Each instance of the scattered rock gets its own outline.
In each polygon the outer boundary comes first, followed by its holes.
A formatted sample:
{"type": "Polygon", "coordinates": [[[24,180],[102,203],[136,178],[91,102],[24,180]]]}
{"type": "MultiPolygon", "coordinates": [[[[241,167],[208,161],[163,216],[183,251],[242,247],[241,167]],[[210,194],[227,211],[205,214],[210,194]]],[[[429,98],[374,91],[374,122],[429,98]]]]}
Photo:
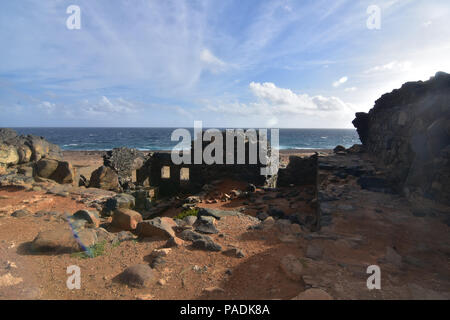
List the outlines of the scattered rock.
{"type": "Polygon", "coordinates": [[[224,255],[232,257],[241,258],[245,257],[245,254],[241,249],[237,248],[231,248],[223,252],[224,255]]]}
{"type": "Polygon", "coordinates": [[[197,232],[205,233],[206,234],[215,234],[219,233],[214,224],[215,219],[213,217],[203,216],[199,216],[193,226],[197,232]]]}
{"type": "Polygon", "coordinates": [[[209,251],[221,251],[222,249],[222,247],[218,244],[213,241],[210,237],[206,236],[202,236],[202,238],[198,239],[193,241],[193,244],[192,244],[194,248],[209,251]]]}
{"type": "Polygon", "coordinates": [[[97,228],[98,228],[100,224],[99,213],[93,210],[80,210],[78,211],[72,215],[72,219],[76,219],[74,220],[80,219],[85,220],[97,228]]]}
{"type": "Polygon", "coordinates": [[[185,225],[189,226],[193,226],[195,223],[197,219],[197,217],[195,216],[187,216],[183,218],[183,220],[185,224],[185,225]]]}
{"type": "Polygon", "coordinates": [[[135,206],[135,200],[134,196],[128,194],[122,193],[123,194],[118,194],[106,200],[103,211],[102,210],[103,215],[108,216],[110,216],[114,210],[119,209],[133,209],[135,206]]]}
{"type": "Polygon", "coordinates": [[[23,217],[28,216],[31,214],[27,209],[22,209],[18,210],[12,213],[11,216],[14,217],[19,218],[23,217]]]}
{"type": "Polygon", "coordinates": [[[141,237],[156,237],[169,239],[175,237],[175,233],[173,229],[176,225],[173,219],[165,217],[160,217],[149,220],[145,220],[137,224],[136,233],[141,237]]]}
{"type": "Polygon", "coordinates": [[[131,287],[140,288],[144,288],[148,286],[154,277],[154,271],[147,265],[142,264],[138,264],[127,268],[118,276],[118,280],[123,283],[131,287]]]}
{"type": "Polygon", "coordinates": [[[106,190],[110,190],[115,191],[119,190],[119,182],[117,173],[111,168],[104,166],[99,167],[99,168],[92,172],[89,185],[90,188],[98,188],[106,190]]]}
{"type": "Polygon", "coordinates": [[[59,229],[44,231],[40,232],[33,241],[31,245],[32,252],[51,253],[66,253],[77,252],[81,250],[71,231],[67,229],[63,229],[59,229]]]}
{"type": "Polygon", "coordinates": [[[172,237],[167,241],[165,246],[169,248],[174,247],[180,247],[184,245],[184,241],[181,239],[177,237],[172,237]]]}
{"type": "Polygon", "coordinates": [[[116,227],[121,229],[122,230],[128,231],[135,230],[137,227],[139,223],[143,221],[142,215],[138,212],[134,211],[130,209],[116,209],[113,215],[111,224],[116,227]]]}

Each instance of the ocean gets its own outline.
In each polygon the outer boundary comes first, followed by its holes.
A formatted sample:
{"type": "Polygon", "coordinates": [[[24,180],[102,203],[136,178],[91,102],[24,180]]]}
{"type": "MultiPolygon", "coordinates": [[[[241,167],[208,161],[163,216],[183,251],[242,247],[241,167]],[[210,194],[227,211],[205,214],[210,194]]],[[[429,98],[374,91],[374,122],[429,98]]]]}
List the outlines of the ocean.
{"type": "MultiPolygon", "coordinates": [[[[141,150],[171,150],[178,142],[171,141],[171,134],[175,128],[14,128],[19,134],[29,134],[41,136],[53,143],[58,145],[64,150],[109,150],[113,148],[124,146],[141,150]]],[[[355,129],[280,129],[279,134],[280,149],[331,149],[338,145],[349,147],[360,142],[360,141],[355,129]]],[[[189,129],[193,138],[193,129],[189,129]]]]}

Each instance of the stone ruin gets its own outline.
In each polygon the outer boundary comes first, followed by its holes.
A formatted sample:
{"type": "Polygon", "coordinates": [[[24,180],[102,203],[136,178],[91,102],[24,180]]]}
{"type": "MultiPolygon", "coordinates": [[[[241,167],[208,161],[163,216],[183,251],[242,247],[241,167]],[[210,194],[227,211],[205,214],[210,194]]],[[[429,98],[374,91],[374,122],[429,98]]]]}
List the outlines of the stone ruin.
{"type": "MultiPolygon", "coordinates": [[[[234,154],[237,155],[237,139],[244,138],[245,164],[226,164],[226,148],[224,142],[223,159],[223,164],[216,164],[208,165],[204,161],[200,164],[194,164],[194,152],[189,152],[190,164],[183,164],[177,165],[173,163],[170,152],[155,152],[147,154],[135,149],[123,148],[116,148],[104,155],[104,166],[111,169],[117,173],[120,187],[123,191],[130,193],[137,189],[153,189],[154,193],[163,196],[171,196],[180,193],[198,193],[204,185],[216,180],[226,179],[226,178],[245,182],[259,186],[271,187],[282,186],[315,184],[317,173],[317,155],[307,158],[291,156],[289,165],[285,168],[280,168],[277,175],[269,176],[261,175],[261,169],[266,166],[257,158],[256,163],[250,164],[250,150],[255,149],[259,155],[260,144],[258,140],[254,141],[245,137],[234,136],[234,154]]],[[[202,141],[202,152],[212,142],[202,141]]],[[[267,157],[271,156],[271,148],[269,143],[267,150],[267,157]]],[[[108,175],[105,168],[103,168],[100,174],[108,175]]],[[[194,150],[194,141],[192,141],[191,150],[194,150]]],[[[97,175],[93,174],[97,180],[97,175]]]]}
{"type": "MultiPolygon", "coordinates": [[[[190,164],[175,165],[172,160],[170,153],[153,153],[136,173],[137,180],[137,184],[147,186],[158,189],[159,194],[164,195],[171,195],[181,192],[194,193],[200,191],[203,186],[213,181],[227,178],[246,182],[257,185],[269,185],[271,177],[267,176],[261,175],[261,168],[267,166],[257,159],[255,164],[249,164],[250,157],[249,154],[253,147],[259,155],[259,150],[260,146],[259,141],[253,141],[250,139],[245,139],[244,147],[245,153],[245,164],[226,164],[226,148],[224,142],[223,159],[223,164],[216,164],[208,165],[203,160],[201,164],[194,164],[194,152],[189,152],[190,164]]],[[[237,135],[234,138],[234,154],[237,155],[237,135]]],[[[212,142],[204,142],[202,144],[202,152],[212,142]]],[[[192,141],[191,150],[194,150],[194,141],[192,141]]],[[[270,156],[270,144],[267,155],[270,156]]],[[[225,133],[223,133],[224,137],[225,142],[225,133]]]]}

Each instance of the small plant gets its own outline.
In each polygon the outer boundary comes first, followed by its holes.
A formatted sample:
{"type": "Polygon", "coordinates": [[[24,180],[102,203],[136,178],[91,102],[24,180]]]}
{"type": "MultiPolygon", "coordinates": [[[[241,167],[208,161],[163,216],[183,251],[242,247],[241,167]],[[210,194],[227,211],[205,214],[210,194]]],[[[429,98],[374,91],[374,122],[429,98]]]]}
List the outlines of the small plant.
{"type": "Polygon", "coordinates": [[[173,218],[176,219],[180,219],[180,220],[188,216],[197,216],[199,209],[197,208],[191,208],[183,211],[178,215],[173,218]]]}
{"type": "Polygon", "coordinates": [[[82,259],[93,258],[100,256],[104,254],[106,245],[106,240],[99,242],[88,248],[87,249],[86,251],[74,253],[70,256],[82,259]]]}

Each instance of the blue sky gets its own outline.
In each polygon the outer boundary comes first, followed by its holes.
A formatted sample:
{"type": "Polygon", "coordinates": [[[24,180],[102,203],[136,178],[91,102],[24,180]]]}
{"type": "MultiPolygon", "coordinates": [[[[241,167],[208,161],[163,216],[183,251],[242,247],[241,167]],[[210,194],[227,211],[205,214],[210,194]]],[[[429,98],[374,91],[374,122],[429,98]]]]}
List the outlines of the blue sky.
{"type": "Polygon", "coordinates": [[[379,96],[396,88],[406,81],[426,80],[437,71],[450,71],[450,2],[446,0],[388,0],[382,1],[322,0],[240,0],[172,0],[84,1],[69,0],[40,1],[22,0],[18,1],[2,1],[0,13],[0,126],[153,126],[192,127],[194,120],[202,120],[205,127],[253,127],[350,128],[355,111],[368,111],[379,96]],[[81,10],[81,30],[69,30],[66,26],[68,5],[78,5],[81,10]],[[381,26],[379,30],[367,28],[367,7],[377,5],[381,10],[381,26]]]}

